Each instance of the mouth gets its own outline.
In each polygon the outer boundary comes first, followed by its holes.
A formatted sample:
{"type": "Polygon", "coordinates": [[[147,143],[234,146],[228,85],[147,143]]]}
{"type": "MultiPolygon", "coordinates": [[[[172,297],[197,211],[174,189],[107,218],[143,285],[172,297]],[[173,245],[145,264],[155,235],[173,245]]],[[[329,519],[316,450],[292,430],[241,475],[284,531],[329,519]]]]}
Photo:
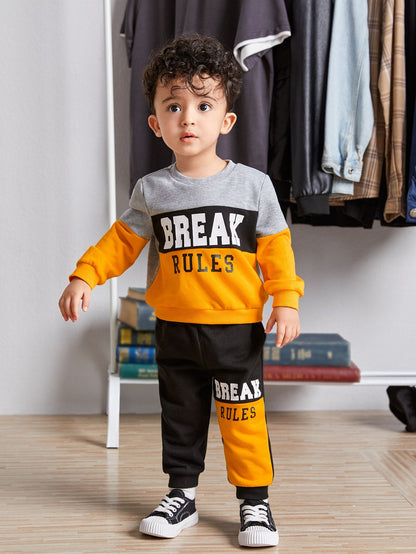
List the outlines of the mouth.
{"type": "Polygon", "coordinates": [[[194,134],[190,132],[188,132],[181,135],[180,140],[184,142],[190,142],[197,138],[198,137],[194,134]]]}

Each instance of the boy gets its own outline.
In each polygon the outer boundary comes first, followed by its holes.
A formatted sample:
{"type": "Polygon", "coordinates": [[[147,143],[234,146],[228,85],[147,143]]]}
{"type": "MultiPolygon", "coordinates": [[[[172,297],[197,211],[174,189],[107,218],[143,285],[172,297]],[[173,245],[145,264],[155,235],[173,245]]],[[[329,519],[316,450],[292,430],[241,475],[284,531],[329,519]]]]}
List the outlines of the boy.
{"type": "Polygon", "coordinates": [[[289,232],[269,177],[257,170],[219,158],[215,152],[219,135],[230,133],[237,116],[230,111],[240,89],[242,73],[232,55],[215,39],[195,35],[177,38],[154,57],[144,73],[144,89],[152,112],[148,120],[149,126],[173,151],[177,163],[138,180],[132,195],[129,208],[96,245],[91,247],[79,261],[60,300],[60,309],[65,320],[77,321],[79,303],[86,312],[92,287],[124,272],[132,264],[149,240],[147,303],[155,307],[157,356],[162,414],[163,469],[169,476],[170,491],[155,510],[141,522],[140,532],[170,539],[199,521],[194,498],[199,475],[204,469],[212,392],[214,396],[223,441],[229,481],[235,486],[240,504],[241,527],[238,542],[244,546],[270,546],[278,544],[278,534],[268,505],[268,487],[274,475],[266,422],[263,391],[262,354],[264,339],[262,311],[268,295],[274,296],[273,310],[266,327],[268,333],[277,323],[277,346],[283,346],[299,335],[298,299],[303,293],[303,281],[296,276],[289,232]]]}

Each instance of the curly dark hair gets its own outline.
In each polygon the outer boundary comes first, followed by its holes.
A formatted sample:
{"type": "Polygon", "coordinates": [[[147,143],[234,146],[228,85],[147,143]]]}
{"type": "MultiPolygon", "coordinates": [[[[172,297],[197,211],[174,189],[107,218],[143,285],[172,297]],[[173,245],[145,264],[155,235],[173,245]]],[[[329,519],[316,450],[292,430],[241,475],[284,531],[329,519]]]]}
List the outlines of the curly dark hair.
{"type": "Polygon", "coordinates": [[[218,80],[219,84],[223,89],[226,97],[228,111],[233,107],[234,103],[240,92],[242,81],[242,72],[232,53],[226,49],[218,40],[212,37],[193,34],[179,36],[169,43],[157,53],[153,57],[143,74],[143,82],[144,92],[151,111],[154,112],[154,99],[158,82],[165,86],[177,79],[184,80],[185,86],[195,94],[203,94],[204,87],[194,86],[193,81],[195,76],[202,80],[208,77],[218,80]]]}

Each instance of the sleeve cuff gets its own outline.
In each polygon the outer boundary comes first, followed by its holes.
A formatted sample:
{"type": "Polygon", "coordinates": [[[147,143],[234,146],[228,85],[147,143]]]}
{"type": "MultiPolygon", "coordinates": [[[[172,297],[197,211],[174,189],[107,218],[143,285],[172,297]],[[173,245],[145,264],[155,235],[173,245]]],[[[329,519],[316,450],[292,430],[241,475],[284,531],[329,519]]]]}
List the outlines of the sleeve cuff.
{"type": "Polygon", "coordinates": [[[70,275],[69,279],[70,281],[75,277],[79,278],[86,282],[92,289],[99,283],[99,278],[94,268],[90,265],[86,263],[81,263],[77,265],[76,270],[70,275]]]}
{"type": "Polygon", "coordinates": [[[297,310],[299,309],[299,293],[296,291],[282,291],[274,295],[273,307],[288,307],[297,310]]]}

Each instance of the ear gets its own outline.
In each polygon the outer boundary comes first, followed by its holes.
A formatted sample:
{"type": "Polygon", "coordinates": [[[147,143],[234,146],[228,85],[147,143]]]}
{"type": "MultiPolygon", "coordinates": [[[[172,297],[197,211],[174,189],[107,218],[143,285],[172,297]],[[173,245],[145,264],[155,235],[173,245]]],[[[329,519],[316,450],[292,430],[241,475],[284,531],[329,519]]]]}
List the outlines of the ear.
{"type": "Polygon", "coordinates": [[[148,117],[148,124],[149,126],[153,131],[157,137],[162,137],[161,131],[160,128],[156,115],[153,114],[148,117]]]}
{"type": "Polygon", "coordinates": [[[229,133],[233,127],[237,119],[237,115],[235,113],[231,112],[227,112],[225,115],[222,126],[220,131],[220,135],[221,134],[225,135],[229,133]]]}

